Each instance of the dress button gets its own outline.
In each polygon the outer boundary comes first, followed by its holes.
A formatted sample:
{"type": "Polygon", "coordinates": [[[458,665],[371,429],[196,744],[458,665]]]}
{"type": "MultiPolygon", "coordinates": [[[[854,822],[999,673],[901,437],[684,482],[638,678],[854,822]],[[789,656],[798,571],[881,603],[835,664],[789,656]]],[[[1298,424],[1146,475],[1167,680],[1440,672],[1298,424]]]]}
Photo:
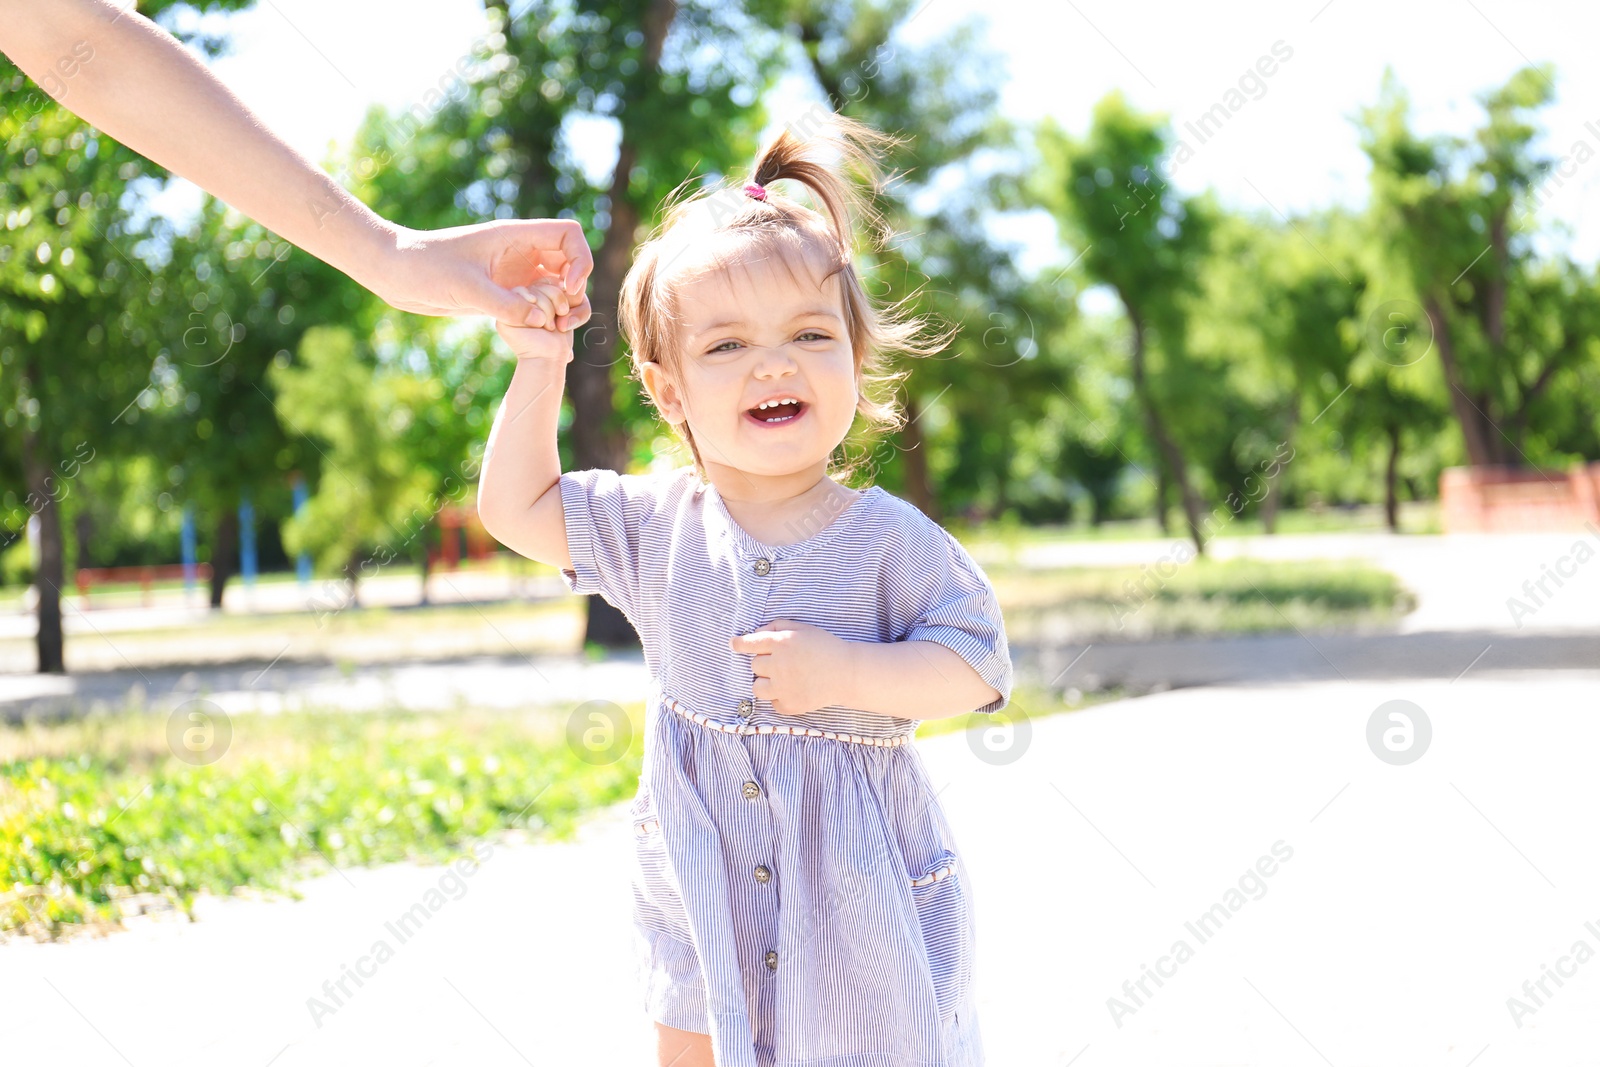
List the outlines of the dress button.
{"type": "Polygon", "coordinates": [[[753,799],[760,795],[759,785],[754,781],[745,781],[742,788],[743,796],[748,799],[753,799]]]}
{"type": "Polygon", "coordinates": [[[761,558],[756,561],[754,565],[754,569],[757,574],[763,576],[767,575],[771,568],[771,561],[765,558],[761,558]]]}
{"type": "Polygon", "coordinates": [[[770,869],[764,865],[758,865],[754,870],[754,876],[756,880],[762,883],[768,882],[771,877],[770,869]]]}
{"type": "Polygon", "coordinates": [[[738,711],[741,716],[747,716],[751,714],[753,710],[753,701],[747,698],[741,700],[738,705],[738,711]]]}
{"type": "Polygon", "coordinates": [[[768,951],[765,956],[765,963],[769,970],[776,970],[778,962],[778,955],[776,951],[768,951]]]}

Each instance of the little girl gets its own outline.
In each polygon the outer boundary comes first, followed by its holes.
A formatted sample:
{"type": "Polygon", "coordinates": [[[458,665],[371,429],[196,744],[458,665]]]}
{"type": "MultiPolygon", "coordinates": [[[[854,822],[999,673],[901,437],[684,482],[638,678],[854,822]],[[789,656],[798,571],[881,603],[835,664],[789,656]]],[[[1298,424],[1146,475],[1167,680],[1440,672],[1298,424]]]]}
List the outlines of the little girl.
{"type": "MultiPolygon", "coordinates": [[[[857,492],[828,476],[857,414],[893,426],[899,411],[868,399],[862,389],[890,350],[926,355],[943,343],[918,341],[922,323],[873,306],[852,259],[856,219],[880,223],[847,173],[854,167],[879,186],[873,151],[890,140],[846,119],[808,143],[785,131],[760,152],[750,184],[697,193],[676,204],[639,252],[622,288],[620,318],[635,372],[660,414],[686,442],[695,462],[661,474],[560,470],[555,434],[572,334],[499,324],[519,362],[488,438],[477,507],[488,531],[511,549],[558,568],[573,593],[599,593],[628,616],[640,635],[651,678],[640,789],[630,807],[637,861],[632,883],[640,981],[664,1066],[698,1067],[971,1067],[984,1063],[973,988],[974,919],[970,878],[912,737],[919,720],[1003,709],[1011,699],[1012,667],[1001,614],[986,575],[954,538],[915,507],[876,486],[857,492]],[[827,216],[770,189],[786,178],[808,188],[827,216]]],[[[524,290],[553,324],[569,307],[556,280],[524,290]]]]}

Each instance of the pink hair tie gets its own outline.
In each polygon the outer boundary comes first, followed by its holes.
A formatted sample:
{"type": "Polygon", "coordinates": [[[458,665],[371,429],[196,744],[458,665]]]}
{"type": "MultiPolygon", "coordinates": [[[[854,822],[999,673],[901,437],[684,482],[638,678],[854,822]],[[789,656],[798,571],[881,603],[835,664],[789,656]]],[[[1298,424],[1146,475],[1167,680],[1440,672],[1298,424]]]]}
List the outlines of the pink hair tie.
{"type": "Polygon", "coordinates": [[[762,185],[753,183],[745,185],[744,190],[745,194],[757,200],[766,201],[766,189],[762,185]]]}

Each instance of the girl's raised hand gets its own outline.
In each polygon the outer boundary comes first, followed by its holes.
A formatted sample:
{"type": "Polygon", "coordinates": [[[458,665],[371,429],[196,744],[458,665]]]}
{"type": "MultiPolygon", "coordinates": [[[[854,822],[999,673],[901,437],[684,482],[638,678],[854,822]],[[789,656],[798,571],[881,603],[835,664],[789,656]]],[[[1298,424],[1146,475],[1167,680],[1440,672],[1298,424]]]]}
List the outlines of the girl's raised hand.
{"type": "Polygon", "coordinates": [[[518,358],[560,358],[564,363],[573,360],[573,330],[560,330],[555,325],[570,313],[570,295],[560,280],[548,278],[530,285],[516,287],[511,291],[530,305],[525,320],[539,325],[526,326],[504,321],[496,321],[497,332],[518,358]]]}

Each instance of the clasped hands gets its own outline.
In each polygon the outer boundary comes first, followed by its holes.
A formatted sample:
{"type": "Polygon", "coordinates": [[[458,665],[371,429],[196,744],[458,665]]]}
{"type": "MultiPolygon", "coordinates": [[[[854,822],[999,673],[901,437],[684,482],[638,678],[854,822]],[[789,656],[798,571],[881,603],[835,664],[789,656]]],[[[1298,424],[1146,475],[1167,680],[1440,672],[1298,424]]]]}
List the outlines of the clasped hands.
{"type": "Polygon", "coordinates": [[[856,643],[844,640],[815,625],[778,618],[749,633],[730,637],[730,649],[751,655],[754,678],[751,690],[753,697],[769,702],[777,713],[790,716],[804,715],[829,706],[849,706],[857,668],[856,643]]]}
{"type": "Polygon", "coordinates": [[[519,359],[557,359],[569,363],[573,358],[573,331],[590,317],[587,297],[575,297],[570,293],[566,278],[541,265],[531,283],[511,288],[511,292],[523,298],[531,307],[525,319],[526,324],[496,320],[497,332],[519,359]]]}

